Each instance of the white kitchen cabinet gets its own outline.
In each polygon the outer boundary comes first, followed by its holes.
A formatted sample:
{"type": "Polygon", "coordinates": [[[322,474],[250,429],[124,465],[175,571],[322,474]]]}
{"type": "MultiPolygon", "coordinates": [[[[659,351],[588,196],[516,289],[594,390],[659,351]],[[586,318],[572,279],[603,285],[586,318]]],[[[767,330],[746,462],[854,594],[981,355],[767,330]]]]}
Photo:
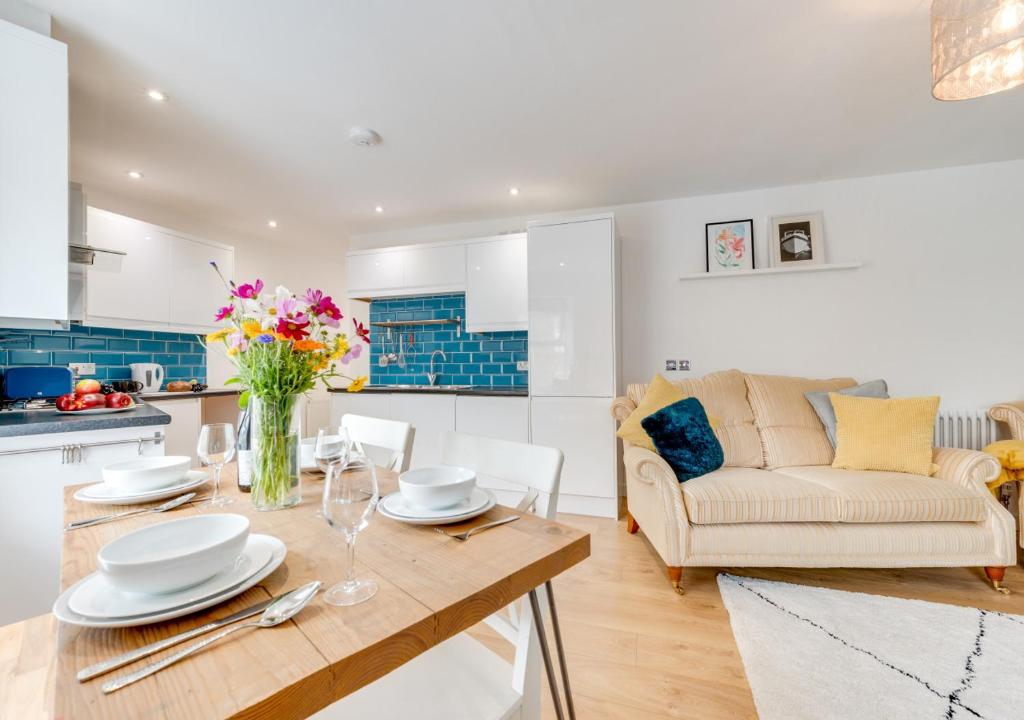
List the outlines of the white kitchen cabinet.
{"type": "Polygon", "coordinates": [[[329,421],[331,427],[340,427],[341,417],[346,414],[353,414],[384,419],[390,419],[390,394],[382,393],[357,393],[338,392],[330,394],[329,407],[329,421]]]}
{"type": "Polygon", "coordinates": [[[107,269],[103,266],[91,266],[87,272],[86,297],[86,310],[89,319],[129,320],[167,325],[170,321],[171,274],[169,270],[171,237],[154,226],[131,218],[95,208],[89,207],[87,212],[89,245],[125,252],[119,268],[107,269]]]}
{"type": "MultiPolygon", "coordinates": [[[[0,451],[29,450],[34,451],[0,456],[0,492],[4,500],[0,507],[0,544],[4,549],[0,568],[7,591],[0,593],[0,626],[48,612],[59,592],[59,575],[63,520],[64,486],[102,481],[101,471],[106,464],[138,458],[139,444],[134,442],[89,448],[90,443],[151,437],[157,432],[163,432],[168,426],[151,426],[0,438],[0,451]],[[62,451],[44,448],[83,444],[82,463],[62,464],[62,451]]],[[[148,456],[164,455],[164,444],[143,443],[142,454],[148,456]]],[[[103,506],[96,505],[97,514],[104,514],[103,506]]]]}
{"type": "Polygon", "coordinates": [[[27,324],[45,328],[68,321],[68,80],[67,45],[0,19],[0,258],[0,324],[27,324]],[[18,319],[22,323],[6,323],[5,318],[18,319]]]}
{"type": "Polygon", "coordinates": [[[524,330],[528,327],[527,238],[526,233],[469,243],[466,247],[466,330],[470,332],[483,332],[524,330]]]}
{"type": "Polygon", "coordinates": [[[617,517],[617,468],[615,426],[609,410],[610,400],[603,398],[563,398],[533,397],[531,401],[531,440],[533,444],[558,448],[564,453],[564,461],[560,485],[560,511],[611,517],[617,517]]]}
{"type": "Polygon", "coordinates": [[[402,393],[391,394],[390,409],[391,419],[407,422],[413,426],[415,433],[410,468],[438,465],[441,459],[440,444],[444,433],[454,430],[456,425],[456,396],[448,394],[402,393]]]}
{"type": "Polygon", "coordinates": [[[455,429],[460,432],[524,443],[529,442],[529,397],[482,396],[458,395],[456,401],[456,420],[455,429]]]}
{"type": "Polygon", "coordinates": [[[226,303],[226,290],[222,280],[210,265],[210,261],[215,261],[225,278],[234,278],[234,250],[225,246],[169,235],[171,279],[169,296],[170,302],[169,315],[171,324],[215,327],[214,316],[216,309],[226,303]]]}
{"type": "Polygon", "coordinates": [[[616,388],[616,297],[617,277],[613,221],[609,216],[595,219],[529,226],[528,236],[530,392],[532,396],[575,397],[614,397],[616,388]]]}
{"type": "Polygon", "coordinates": [[[402,251],[404,255],[404,265],[403,286],[407,289],[421,288],[425,292],[446,292],[464,289],[466,281],[466,250],[462,244],[417,248],[410,248],[402,251]]]}
{"type": "Polygon", "coordinates": [[[347,256],[347,289],[350,297],[377,297],[380,291],[390,292],[403,287],[405,255],[402,251],[388,249],[388,250],[352,253],[347,256]]]}
{"type": "Polygon", "coordinates": [[[202,426],[202,399],[198,397],[164,400],[146,400],[147,403],[171,416],[171,423],[162,427],[166,435],[165,454],[170,455],[187,456],[192,458],[192,467],[200,467],[200,462],[197,453],[197,444],[200,430],[202,426]]]}

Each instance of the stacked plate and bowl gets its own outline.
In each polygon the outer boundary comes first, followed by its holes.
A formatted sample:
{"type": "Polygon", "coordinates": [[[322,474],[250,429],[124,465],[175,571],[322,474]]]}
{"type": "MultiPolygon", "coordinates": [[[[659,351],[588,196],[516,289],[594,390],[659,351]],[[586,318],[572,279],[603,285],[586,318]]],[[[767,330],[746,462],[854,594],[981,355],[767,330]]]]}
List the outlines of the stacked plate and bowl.
{"type": "Polygon", "coordinates": [[[468,468],[453,466],[422,467],[399,475],[399,490],[382,498],[377,510],[386,517],[410,524],[425,525],[452,524],[468,520],[488,511],[497,503],[492,492],[476,486],[477,477],[474,471],[468,468]]]}
{"type": "Polygon", "coordinates": [[[250,519],[238,514],[210,514],[172,520],[151,525],[118,537],[102,547],[97,554],[98,570],[73,585],[58,597],[52,611],[62,622],[91,627],[127,627],[148,624],[182,616],[225,601],[245,591],[266,577],[283,562],[286,553],[285,544],[273,536],[250,533],[250,519]]]}
{"type": "Polygon", "coordinates": [[[105,466],[102,471],[103,482],[92,484],[82,488],[75,493],[74,498],[82,502],[105,504],[120,504],[124,505],[146,503],[175,496],[199,487],[208,480],[207,472],[190,469],[192,459],[187,456],[162,456],[158,457],[142,457],[105,466]]]}

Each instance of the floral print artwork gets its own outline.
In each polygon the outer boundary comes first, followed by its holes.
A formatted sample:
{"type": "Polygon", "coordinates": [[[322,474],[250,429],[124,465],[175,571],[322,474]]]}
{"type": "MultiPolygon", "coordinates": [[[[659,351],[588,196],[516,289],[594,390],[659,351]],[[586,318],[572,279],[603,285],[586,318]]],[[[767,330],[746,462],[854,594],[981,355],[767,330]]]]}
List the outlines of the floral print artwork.
{"type": "Polygon", "coordinates": [[[752,221],[731,221],[727,222],[708,224],[706,232],[708,272],[748,269],[753,269],[754,265],[752,256],[753,226],[752,221]]]}

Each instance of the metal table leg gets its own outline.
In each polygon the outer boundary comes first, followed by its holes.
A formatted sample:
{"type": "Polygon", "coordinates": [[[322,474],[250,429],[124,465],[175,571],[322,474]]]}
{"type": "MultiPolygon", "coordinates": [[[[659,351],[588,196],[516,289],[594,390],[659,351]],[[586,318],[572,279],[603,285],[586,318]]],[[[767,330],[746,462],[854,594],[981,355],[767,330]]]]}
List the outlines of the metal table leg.
{"type": "MultiPolygon", "coordinates": [[[[536,591],[535,588],[529,592],[530,603],[536,629],[554,706],[557,720],[565,720],[553,664],[546,636],[544,621],[536,591]]],[[[556,644],[569,712],[570,720],[575,720],[575,713],[569,686],[567,666],[550,581],[544,583],[548,594],[549,607],[551,611],[556,644]]]]}

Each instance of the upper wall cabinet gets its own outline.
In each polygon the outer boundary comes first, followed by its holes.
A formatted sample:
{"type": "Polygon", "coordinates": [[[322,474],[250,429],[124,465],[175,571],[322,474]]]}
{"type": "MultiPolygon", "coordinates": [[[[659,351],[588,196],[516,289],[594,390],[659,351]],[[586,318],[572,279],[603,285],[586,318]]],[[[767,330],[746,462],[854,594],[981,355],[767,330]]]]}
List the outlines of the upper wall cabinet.
{"type": "Polygon", "coordinates": [[[524,330],[528,328],[527,237],[524,233],[469,243],[466,247],[466,328],[469,332],[486,332],[524,330]]]}
{"type": "Polygon", "coordinates": [[[347,293],[350,298],[371,298],[464,291],[466,286],[465,246],[461,243],[418,247],[399,247],[349,253],[347,257],[347,293]]]}
{"type": "Polygon", "coordinates": [[[215,260],[226,277],[233,277],[235,253],[231,247],[182,235],[135,219],[90,207],[88,211],[88,237],[91,245],[126,252],[118,271],[109,271],[100,266],[89,267],[86,285],[86,323],[93,325],[202,332],[215,326],[213,317],[217,308],[224,304],[226,292],[218,276],[208,264],[215,260]]]}
{"type": "Polygon", "coordinates": [[[0,258],[0,319],[16,319],[43,324],[68,320],[68,82],[67,45],[5,21],[0,21],[0,258]]]}

